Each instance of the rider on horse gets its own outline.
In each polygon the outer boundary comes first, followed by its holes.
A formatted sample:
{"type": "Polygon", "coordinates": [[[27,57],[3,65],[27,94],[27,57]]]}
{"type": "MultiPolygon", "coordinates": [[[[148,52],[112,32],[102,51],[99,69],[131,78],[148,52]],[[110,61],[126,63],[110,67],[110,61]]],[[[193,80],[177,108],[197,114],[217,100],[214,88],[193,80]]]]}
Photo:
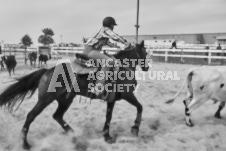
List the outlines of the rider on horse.
{"type": "MultiPolygon", "coordinates": [[[[115,65],[115,60],[100,52],[103,46],[106,45],[111,46],[112,44],[110,41],[110,39],[114,41],[116,41],[124,45],[125,47],[126,48],[130,46],[130,42],[129,44],[125,39],[114,32],[113,33],[114,26],[116,26],[117,25],[115,19],[111,17],[106,17],[103,21],[103,27],[93,36],[89,39],[87,41],[85,44],[84,54],[86,54],[89,58],[97,60],[100,59],[105,59],[104,64],[101,60],[101,71],[105,73],[111,69],[112,68],[107,66],[107,65],[111,65],[109,66],[115,65]]],[[[99,90],[101,89],[99,84],[103,84],[105,83],[105,79],[101,80],[97,80],[96,83],[96,87],[94,90],[98,89],[99,90]]],[[[101,95],[102,92],[100,91],[96,92],[97,96],[101,95]]]]}

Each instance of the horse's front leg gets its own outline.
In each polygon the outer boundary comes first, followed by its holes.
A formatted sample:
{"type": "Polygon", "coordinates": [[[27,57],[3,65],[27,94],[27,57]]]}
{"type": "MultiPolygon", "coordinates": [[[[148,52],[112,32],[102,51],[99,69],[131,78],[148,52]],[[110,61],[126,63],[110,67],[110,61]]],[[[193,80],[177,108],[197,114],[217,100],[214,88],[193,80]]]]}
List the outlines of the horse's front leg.
{"type": "Polygon", "coordinates": [[[127,94],[129,93],[124,93],[123,98],[131,104],[137,108],[137,114],[134,124],[135,125],[131,127],[131,133],[135,135],[136,136],[138,136],[140,124],[141,124],[142,116],[143,107],[142,106],[138,101],[137,99],[132,92],[131,93],[127,94]]]}
{"type": "Polygon", "coordinates": [[[115,101],[111,102],[108,102],[107,104],[106,119],[105,124],[103,129],[105,141],[109,143],[114,143],[115,141],[115,139],[111,137],[109,133],[110,123],[112,118],[112,114],[115,103],[115,101]]]}
{"type": "Polygon", "coordinates": [[[30,59],[30,69],[32,69],[33,65],[32,66],[32,61],[30,59]]]}
{"type": "Polygon", "coordinates": [[[3,61],[0,62],[1,66],[1,71],[5,70],[5,68],[3,62],[3,61]]]}
{"type": "Polygon", "coordinates": [[[44,66],[47,68],[47,64],[46,61],[44,66]]]}

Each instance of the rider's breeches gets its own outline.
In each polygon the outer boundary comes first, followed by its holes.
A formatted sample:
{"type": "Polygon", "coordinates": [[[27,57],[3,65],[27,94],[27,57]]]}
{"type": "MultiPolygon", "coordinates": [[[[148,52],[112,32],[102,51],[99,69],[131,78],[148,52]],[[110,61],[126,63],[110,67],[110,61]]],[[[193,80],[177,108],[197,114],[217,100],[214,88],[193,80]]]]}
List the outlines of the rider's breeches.
{"type": "MultiPolygon", "coordinates": [[[[104,72],[106,76],[106,71],[113,71],[112,69],[115,63],[114,59],[111,58],[103,54],[96,50],[89,50],[90,48],[89,46],[86,50],[86,46],[84,52],[89,58],[94,59],[96,60],[98,64],[96,64],[101,66],[101,72],[98,73],[104,72]]],[[[96,83],[100,83],[104,84],[104,83],[106,79],[104,78],[102,79],[97,79],[96,83]]],[[[106,77],[105,75],[104,77],[106,77]]]]}

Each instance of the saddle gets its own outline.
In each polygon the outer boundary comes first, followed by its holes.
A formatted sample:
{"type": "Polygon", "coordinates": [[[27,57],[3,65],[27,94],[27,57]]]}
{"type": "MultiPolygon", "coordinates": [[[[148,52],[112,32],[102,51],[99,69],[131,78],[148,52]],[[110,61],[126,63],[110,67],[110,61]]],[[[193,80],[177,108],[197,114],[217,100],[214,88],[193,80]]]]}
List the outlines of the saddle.
{"type": "MultiPolygon", "coordinates": [[[[88,74],[91,72],[95,74],[97,72],[101,69],[100,67],[96,67],[91,64],[90,63],[90,58],[88,58],[85,54],[77,53],[75,54],[76,58],[77,59],[72,60],[68,59],[64,59],[58,60],[57,65],[60,64],[65,63],[70,65],[72,69],[72,70],[76,75],[77,76],[81,75],[88,74]]],[[[88,90],[86,96],[92,98],[90,99],[94,99],[96,98],[105,100],[109,102],[111,102],[115,99],[116,93],[114,92],[110,92],[104,91],[103,95],[97,96],[92,92],[88,92],[88,90]]],[[[116,81],[111,81],[107,80],[106,83],[116,83],[116,81]]],[[[95,80],[90,80],[89,82],[94,84],[95,86],[95,80]]],[[[95,64],[95,59],[94,62],[95,64]]]]}
{"type": "MultiPolygon", "coordinates": [[[[77,74],[87,74],[91,72],[94,72],[95,73],[101,69],[102,68],[96,67],[95,67],[89,62],[90,58],[84,54],[80,53],[76,53],[76,55],[75,53],[76,59],[71,62],[72,70],[77,74]]],[[[112,102],[114,100],[115,96],[116,93],[114,92],[108,93],[110,92],[103,91],[106,92],[102,94],[99,98],[100,99],[107,100],[108,102],[112,102]]],[[[92,95],[94,94],[90,94],[93,96],[89,96],[91,95],[89,94],[86,95],[91,97],[89,98],[94,98],[96,97],[92,95]]],[[[96,82],[94,81],[89,81],[94,84],[96,82]]],[[[107,82],[111,82],[112,84],[112,81],[105,81],[107,82]]],[[[94,62],[95,64],[95,59],[94,62]]]]}
{"type": "Polygon", "coordinates": [[[79,53],[77,53],[75,54],[76,58],[75,60],[71,61],[72,71],[73,69],[74,73],[79,74],[87,74],[91,72],[97,72],[98,70],[98,68],[91,65],[89,61],[90,57],[89,59],[85,54],[79,53]]]}
{"type": "MultiPolygon", "coordinates": [[[[74,72],[74,73],[81,74],[87,74],[91,72],[96,72],[101,69],[98,67],[93,66],[93,64],[90,64],[90,58],[85,54],[81,53],[77,53],[75,54],[76,58],[75,60],[71,61],[71,65],[74,72]]],[[[105,55],[106,55],[110,57],[113,57],[111,56],[110,55],[106,53],[105,55]]],[[[94,64],[96,64],[95,60],[94,59],[94,64]]]]}

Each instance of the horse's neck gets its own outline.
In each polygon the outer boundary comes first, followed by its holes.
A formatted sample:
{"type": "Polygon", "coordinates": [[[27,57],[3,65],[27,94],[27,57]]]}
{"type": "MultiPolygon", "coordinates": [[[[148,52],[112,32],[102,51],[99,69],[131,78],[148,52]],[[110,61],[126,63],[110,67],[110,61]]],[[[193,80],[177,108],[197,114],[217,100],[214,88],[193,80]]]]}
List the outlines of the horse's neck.
{"type": "Polygon", "coordinates": [[[136,51],[134,50],[125,50],[113,56],[115,57],[115,58],[120,60],[123,66],[124,64],[123,60],[126,59],[129,61],[129,66],[128,68],[133,71],[137,70],[136,69],[137,64],[138,66],[137,58],[138,60],[136,53],[136,51]],[[132,60],[133,58],[135,62],[133,63],[132,64],[132,60]]]}

